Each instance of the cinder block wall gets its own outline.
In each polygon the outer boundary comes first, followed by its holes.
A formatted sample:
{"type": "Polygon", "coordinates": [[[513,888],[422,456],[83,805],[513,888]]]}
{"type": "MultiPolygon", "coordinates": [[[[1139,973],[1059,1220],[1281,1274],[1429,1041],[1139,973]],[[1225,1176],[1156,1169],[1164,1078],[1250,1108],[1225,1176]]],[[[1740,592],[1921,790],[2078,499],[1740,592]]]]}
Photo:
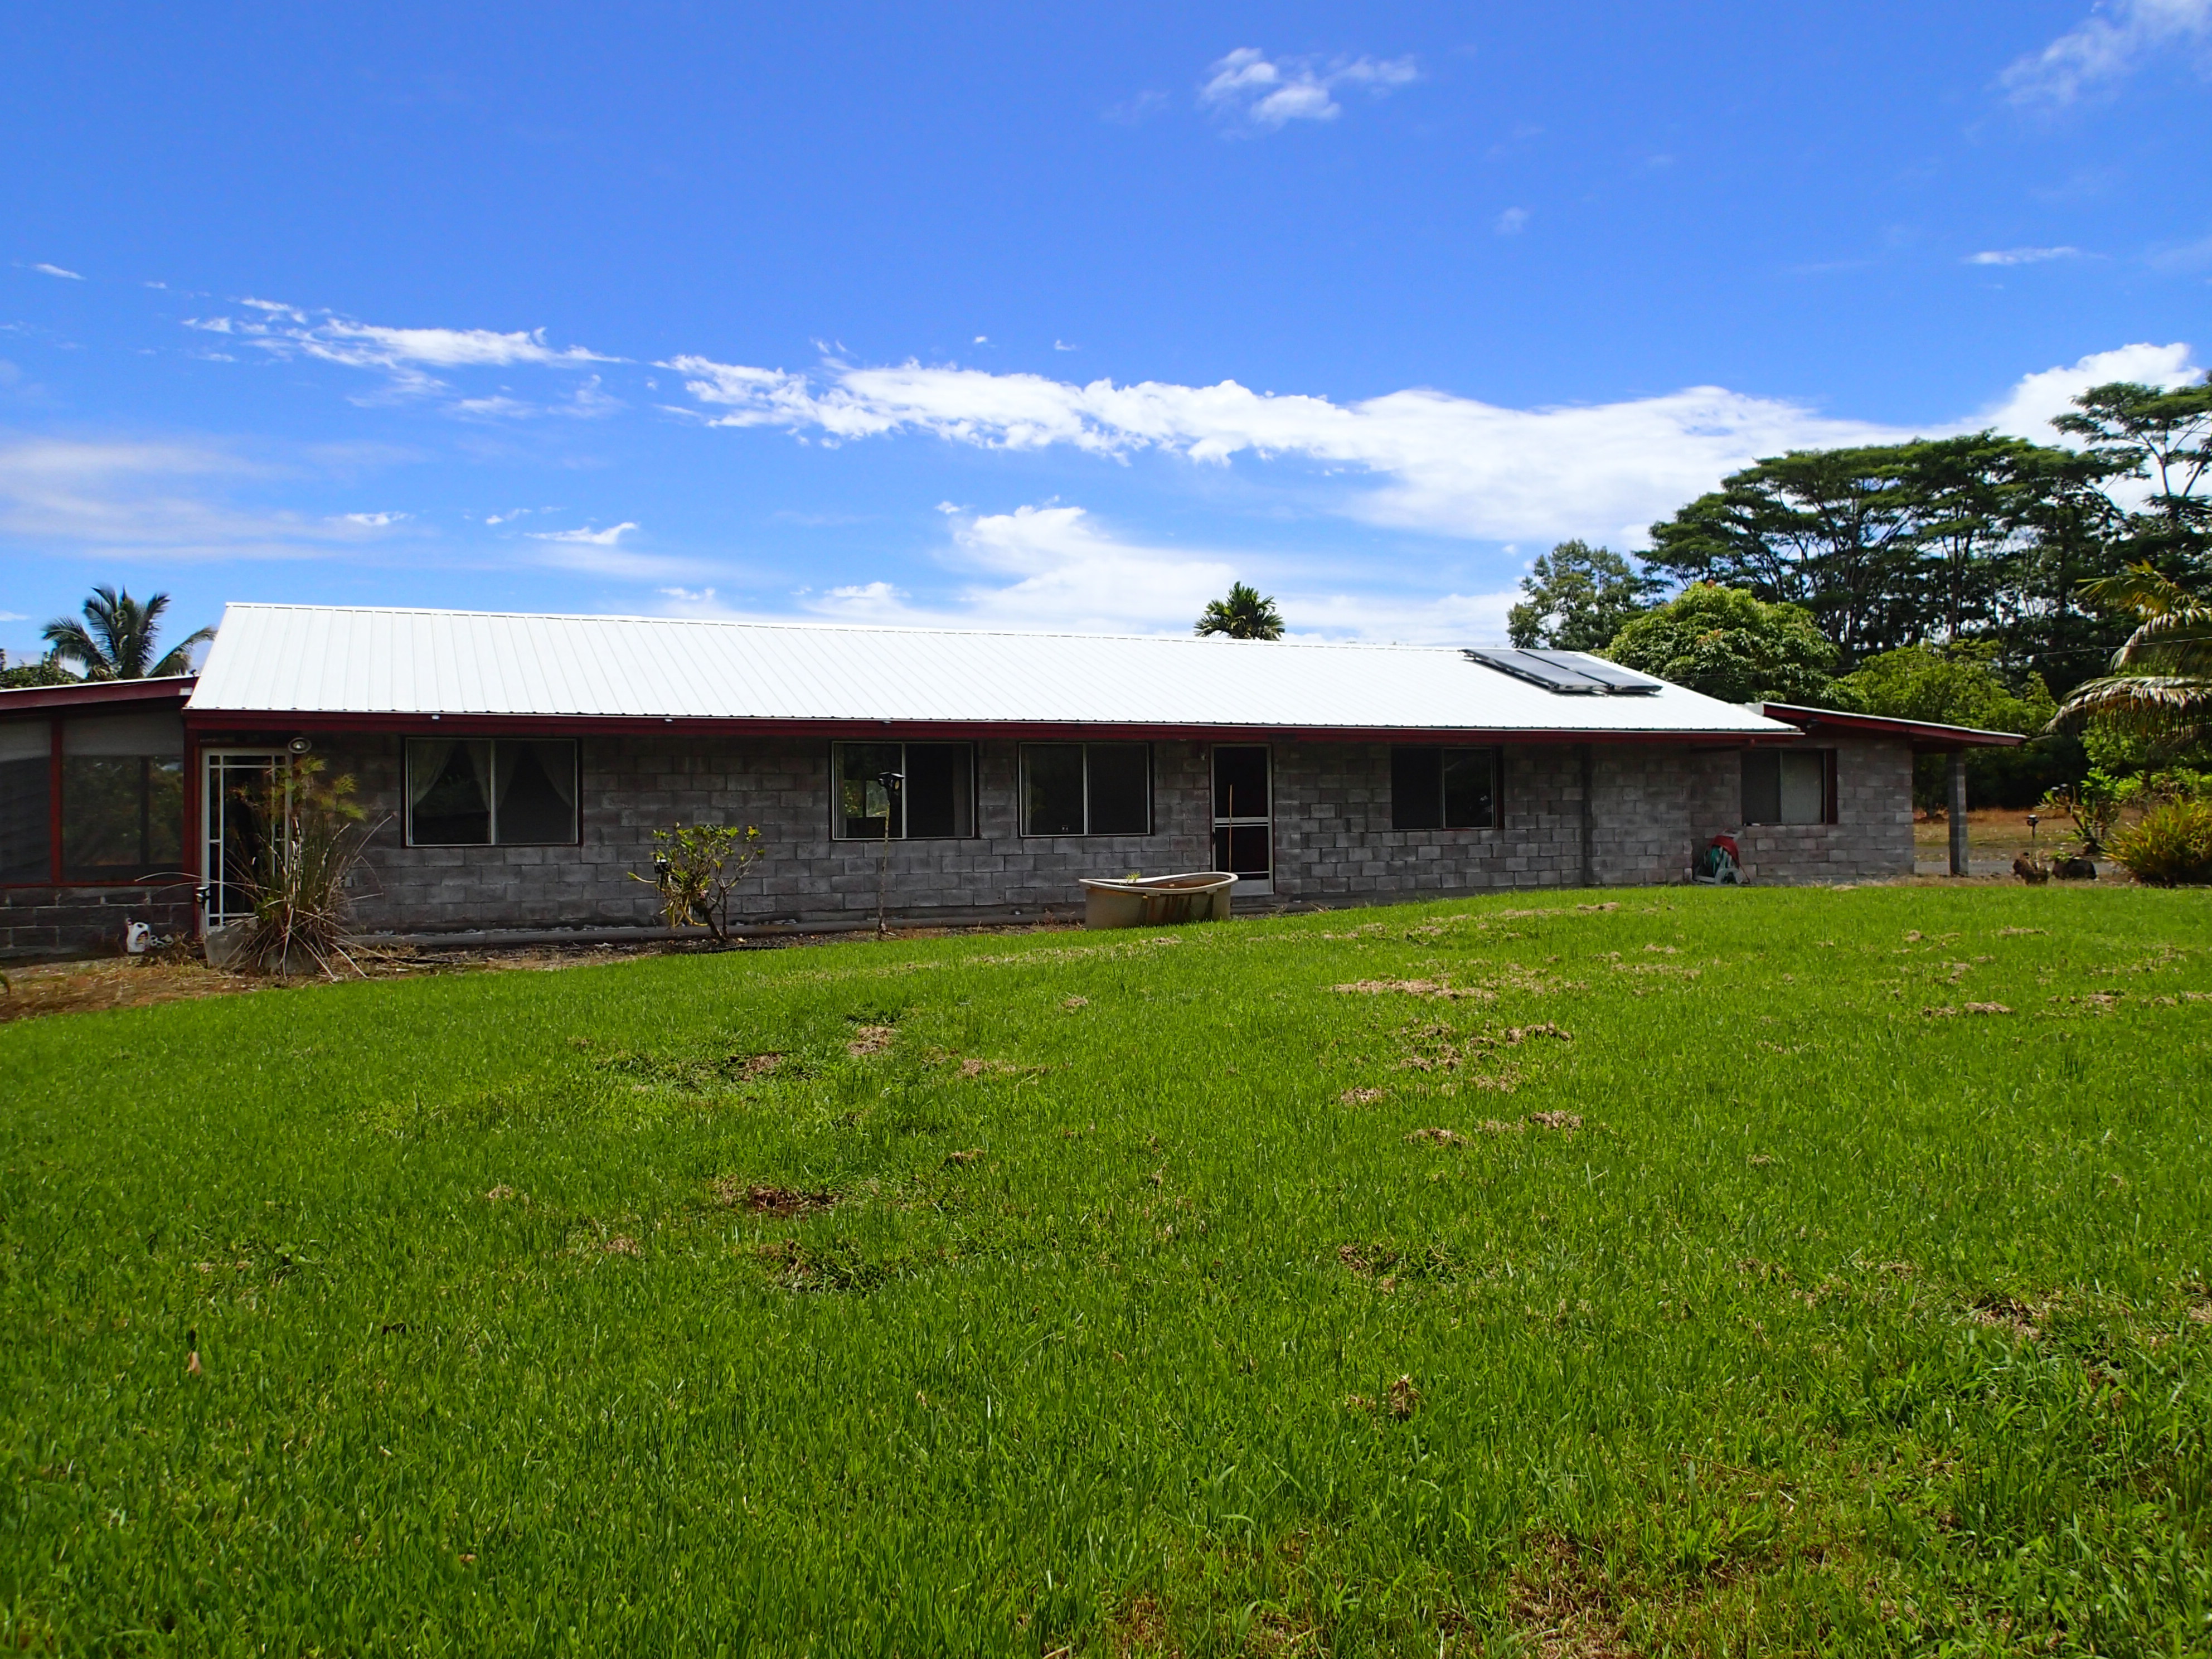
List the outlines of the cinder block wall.
{"type": "Polygon", "coordinates": [[[146,921],[158,935],[191,935],[196,922],[191,884],[146,884],[143,885],[49,885],[0,887],[0,957],[112,955],[122,952],[127,922],[146,921]]]}
{"type": "MultiPolygon", "coordinates": [[[[395,737],[319,742],[331,771],[351,771],[379,826],[356,900],[358,921],[370,929],[651,926],[657,921],[654,890],[629,875],[650,874],[653,830],[680,821],[757,823],[769,848],[732,906],[744,921],[813,922],[868,915],[875,907],[880,844],[831,840],[829,743],[818,739],[597,737],[580,739],[582,845],[562,848],[407,848],[401,835],[402,744],[395,737]]],[[[1582,755],[1574,744],[1514,745],[1504,751],[1504,825],[1497,830],[1405,832],[1389,828],[1389,745],[1274,744],[1276,899],[1297,902],[1356,903],[1460,892],[1580,885],[1584,880],[1582,755]]],[[[1671,744],[1594,744],[1589,750],[1595,821],[1588,876],[1596,885],[1655,884],[1687,880],[1696,852],[1715,833],[1737,833],[1753,880],[1778,883],[1859,879],[1911,872],[1910,754],[1903,744],[1839,744],[1839,824],[1743,830],[1738,751],[1671,744]]],[[[1210,745],[1189,741],[1154,744],[1155,830],[1151,837],[1022,837],[1017,815],[1018,745],[1007,740],[978,744],[978,835],[963,840],[892,842],[887,902],[903,915],[1073,915],[1081,907],[1079,877],[1211,866],[1210,745]]]]}
{"type": "MultiPolygon", "coordinates": [[[[1856,738],[1822,742],[1815,746],[1837,749],[1837,823],[1816,825],[1761,826],[1740,830],[1737,833],[1745,872],[1754,883],[1777,884],[1844,882],[1909,876],[1913,871],[1911,779],[1913,757],[1909,744],[1900,740],[1856,738]]],[[[1729,804],[1729,816],[1741,817],[1740,797],[1729,804]]],[[[1730,778],[1739,776],[1730,757],[1730,778]]]]}

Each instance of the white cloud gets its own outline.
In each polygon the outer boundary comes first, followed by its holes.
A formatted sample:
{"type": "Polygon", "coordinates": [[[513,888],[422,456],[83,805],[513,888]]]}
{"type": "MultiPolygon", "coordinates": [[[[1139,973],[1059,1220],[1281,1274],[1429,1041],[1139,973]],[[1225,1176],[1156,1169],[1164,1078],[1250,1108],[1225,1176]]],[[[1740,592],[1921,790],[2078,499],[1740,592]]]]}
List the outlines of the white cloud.
{"type": "Polygon", "coordinates": [[[21,622],[30,620],[27,615],[8,611],[0,611],[0,623],[21,622]]]}
{"type": "MultiPolygon", "coordinates": [[[[796,595],[802,611],[823,621],[898,625],[1123,634],[1187,634],[1207,602],[1224,592],[1232,579],[1253,580],[1279,598],[1293,635],[1417,641],[1502,639],[1513,592],[1474,596],[1413,592],[1344,592],[1310,578],[1295,561],[1267,556],[1163,547],[1121,540],[1079,506],[1049,503],[955,520],[947,560],[956,573],[956,586],[934,599],[916,600],[908,590],[882,579],[796,595]]],[[[688,614],[749,615],[716,602],[713,593],[664,589],[688,614]]]]}
{"type": "Polygon", "coordinates": [[[549,532],[525,532],[532,539],[548,542],[605,547],[615,547],[624,535],[639,528],[635,522],[626,521],[602,530],[576,529],[549,532]]]}
{"type": "MultiPolygon", "coordinates": [[[[428,371],[519,367],[571,368],[618,361],[579,347],[556,347],[546,343],[544,329],[505,332],[484,329],[410,328],[364,324],[328,311],[309,312],[295,306],[247,296],[237,302],[259,318],[214,317],[185,319],[184,326],[240,337],[280,358],[302,356],[383,374],[396,393],[422,395],[449,391],[448,384],[428,371]]],[[[458,412],[483,416],[556,412],[592,416],[623,406],[599,389],[597,377],[564,404],[542,406],[496,396],[461,400],[453,405],[458,412]]]]}
{"type": "Polygon", "coordinates": [[[340,515],[343,521],[370,528],[383,528],[410,519],[412,515],[405,512],[385,511],[381,512],[358,512],[340,515]]]}
{"type": "Polygon", "coordinates": [[[1978,252],[1969,257],[1966,262],[1977,266],[2011,266],[2043,263],[2081,257],[2081,251],[2071,245],[2044,247],[2032,246],[1978,252]]]}
{"type": "Polygon", "coordinates": [[[1413,57],[1379,61],[1364,57],[1353,60],[1336,59],[1323,69],[1312,58],[1270,61],[1258,47],[1237,48],[1212,64],[1198,94],[1200,104],[1253,129],[1276,131],[1291,120],[1334,121],[1342,112],[1333,94],[1337,88],[1358,86],[1379,96],[1419,77],[1413,57]]]}
{"type": "Polygon", "coordinates": [[[1495,222],[1494,229],[1498,235],[1515,235],[1525,229],[1532,216],[1529,210],[1519,207],[1511,207],[1501,212],[1495,222]]]}
{"type": "Polygon", "coordinates": [[[56,277],[73,281],[82,282],[85,279],[78,273],[54,264],[41,262],[33,264],[29,268],[33,270],[56,277]]]}
{"type": "Polygon", "coordinates": [[[1062,382],[1043,376],[908,364],[871,369],[831,361],[814,376],[684,358],[672,363],[718,426],[774,426],[842,441],[910,432],[991,449],[1035,450],[1059,445],[1115,459],[1152,449],[1217,465],[1240,457],[1297,459],[1364,479],[1338,510],[1368,522],[1474,539],[1540,539],[1578,536],[1640,545],[1646,526],[1753,460],[1793,448],[1888,442],[1995,425],[2023,436],[2052,441],[2048,422],[2072,392],[2109,380],[2135,378],[2175,384],[2191,372],[2186,345],[2126,347],[2028,376],[1984,415],[1908,428],[1830,416],[1796,403],[1706,386],[1603,404],[1515,410],[1420,387],[1341,404],[1320,397],[1261,395],[1231,380],[1212,386],[1062,382]]]}
{"type": "Polygon", "coordinates": [[[2012,101],[2021,106],[2063,106],[2124,78],[2148,62],[2192,56],[2203,70],[2207,46],[2212,46],[2212,0],[2112,0],[2111,5],[2098,4],[2083,21],[2039,52],[2022,57],[2007,68],[2000,80],[2012,101]]]}

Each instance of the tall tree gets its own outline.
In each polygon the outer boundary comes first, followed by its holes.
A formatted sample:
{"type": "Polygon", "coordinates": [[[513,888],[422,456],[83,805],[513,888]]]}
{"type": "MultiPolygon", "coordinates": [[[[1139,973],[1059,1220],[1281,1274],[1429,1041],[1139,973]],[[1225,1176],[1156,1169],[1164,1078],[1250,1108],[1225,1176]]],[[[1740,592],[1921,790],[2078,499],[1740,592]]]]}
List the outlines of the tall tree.
{"type": "Polygon", "coordinates": [[[2148,480],[2153,487],[2142,509],[2130,516],[2127,527],[2130,561],[2151,563],[2171,579],[2205,574],[2205,562],[2212,555],[2212,380],[2170,391],[2139,383],[2111,383],[2092,388],[2075,399],[2079,412],[2059,416],[2052,422],[2059,430],[2083,440],[2090,453],[2107,462],[2113,475],[2148,480]]]}
{"type": "Polygon", "coordinates": [[[175,676],[191,672],[191,647],[215,637],[213,628],[200,629],[157,659],[155,656],[159,619],[170,603],[167,593],[155,593],[142,604],[123,591],[97,585],[82,606],[82,621],[63,617],[47,623],[42,632],[56,659],[79,665],[90,680],[112,680],[175,676]]]}
{"type": "Polygon", "coordinates": [[[1667,584],[1640,572],[1626,557],[1601,546],[1594,549],[1577,538],[1559,544],[1547,555],[1539,556],[1519,585],[1526,598],[1509,612],[1509,634],[1514,647],[1601,652],[1626,624],[1646,611],[1667,584]]]}
{"type": "Polygon", "coordinates": [[[1831,672],[1838,652],[1805,611],[1793,605],[1765,603],[1747,591],[1699,583],[1625,626],[1605,654],[1620,664],[1728,702],[1772,701],[1828,707],[1836,693],[1831,672]]]}
{"type": "Polygon", "coordinates": [[[1651,531],[1655,546],[1646,562],[1686,582],[1710,582],[1745,591],[1763,602],[1800,606],[1835,643],[1845,669],[1866,655],[1917,638],[1915,566],[1918,555],[1917,486],[1893,447],[1796,452],[1762,461],[1723,480],[1722,488],[1690,503],[1651,531]]]}
{"type": "Polygon", "coordinates": [[[1233,582],[1225,599],[1210,601],[1194,627],[1197,635],[1219,635],[1244,640],[1278,640],[1284,632],[1285,623],[1272,596],[1261,596],[1255,588],[1241,582],[1233,582]]]}

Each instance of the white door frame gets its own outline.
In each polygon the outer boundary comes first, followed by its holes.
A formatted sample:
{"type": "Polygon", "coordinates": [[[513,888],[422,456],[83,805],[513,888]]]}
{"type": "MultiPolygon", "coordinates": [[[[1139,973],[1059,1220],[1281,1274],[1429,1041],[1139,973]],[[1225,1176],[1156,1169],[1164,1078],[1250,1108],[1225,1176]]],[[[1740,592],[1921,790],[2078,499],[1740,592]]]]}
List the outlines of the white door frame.
{"type": "Polygon", "coordinates": [[[198,859],[201,893],[200,916],[202,933],[240,918],[249,913],[228,908],[222,902],[227,887],[223,878],[222,837],[224,830],[223,804],[228,793],[222,781],[224,771],[249,769],[238,763],[252,763],[254,769],[283,765],[290,758],[284,748],[228,747],[202,749],[199,758],[201,805],[198,859]]]}

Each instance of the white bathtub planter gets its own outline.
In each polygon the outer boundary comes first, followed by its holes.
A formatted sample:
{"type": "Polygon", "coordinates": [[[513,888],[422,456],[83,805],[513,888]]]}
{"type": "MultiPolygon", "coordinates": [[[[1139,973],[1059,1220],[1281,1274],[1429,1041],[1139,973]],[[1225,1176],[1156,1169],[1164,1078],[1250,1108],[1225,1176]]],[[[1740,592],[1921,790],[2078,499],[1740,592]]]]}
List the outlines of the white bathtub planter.
{"type": "Polygon", "coordinates": [[[1200,872],[1152,877],[1080,879],[1086,892],[1085,927],[1092,929],[1164,926],[1205,921],[1226,921],[1231,914],[1230,891],[1237,878],[1229,872],[1200,872]]]}

